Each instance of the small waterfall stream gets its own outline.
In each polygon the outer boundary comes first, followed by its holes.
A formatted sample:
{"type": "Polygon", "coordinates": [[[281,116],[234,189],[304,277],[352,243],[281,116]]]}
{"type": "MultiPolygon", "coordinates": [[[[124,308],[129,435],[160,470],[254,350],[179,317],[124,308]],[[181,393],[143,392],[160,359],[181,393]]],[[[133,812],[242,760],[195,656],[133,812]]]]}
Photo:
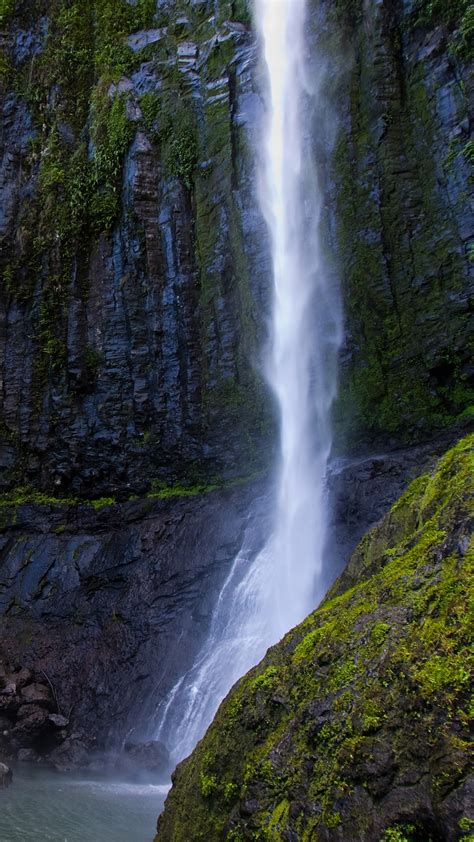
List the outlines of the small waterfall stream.
{"type": "Polygon", "coordinates": [[[280,461],[271,534],[255,558],[250,535],[244,542],[218,598],[208,638],[192,668],[178,681],[158,711],[157,737],[170,746],[175,763],[189,754],[204,733],[224,696],[236,680],[263,657],[266,650],[313,609],[322,596],[321,572],[325,537],[325,473],[331,443],[329,413],[336,387],[336,360],[341,331],[338,305],[322,262],[319,234],[321,198],[311,142],[318,76],[323,70],[307,64],[307,0],[254,0],[254,17],[260,46],[265,92],[265,114],[261,148],[257,150],[259,163],[258,196],[270,236],[274,288],[270,345],[266,366],[267,379],[276,397],[280,415],[280,461]]]}

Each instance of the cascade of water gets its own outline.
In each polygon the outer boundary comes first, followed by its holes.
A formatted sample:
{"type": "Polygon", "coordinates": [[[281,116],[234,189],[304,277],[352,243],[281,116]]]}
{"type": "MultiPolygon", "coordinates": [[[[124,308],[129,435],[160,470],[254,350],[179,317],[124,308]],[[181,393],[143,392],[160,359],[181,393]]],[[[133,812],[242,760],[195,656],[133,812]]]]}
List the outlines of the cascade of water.
{"type": "Polygon", "coordinates": [[[318,578],[321,572],[325,533],[324,481],[330,446],[329,409],[335,393],[337,352],[340,329],[338,307],[321,260],[319,236],[321,197],[311,153],[310,115],[312,98],[306,84],[305,45],[306,0],[254,0],[254,14],[267,80],[266,118],[260,155],[259,200],[270,234],[274,282],[271,346],[267,363],[267,378],[277,398],[280,414],[281,456],[272,535],[255,558],[251,558],[251,541],[246,539],[218,598],[208,639],[192,669],[178,681],[159,713],[158,738],[169,744],[175,761],[187,755],[203,734],[219,704],[234,682],[263,656],[267,648],[310,612],[322,595],[318,578]]]}

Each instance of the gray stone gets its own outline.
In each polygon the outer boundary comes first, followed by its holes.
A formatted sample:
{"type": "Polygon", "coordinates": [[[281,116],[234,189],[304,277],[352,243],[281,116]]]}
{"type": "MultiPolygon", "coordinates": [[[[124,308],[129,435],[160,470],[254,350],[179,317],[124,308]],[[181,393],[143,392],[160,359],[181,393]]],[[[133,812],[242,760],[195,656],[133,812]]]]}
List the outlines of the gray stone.
{"type": "Polygon", "coordinates": [[[4,763],[0,762],[0,789],[4,789],[8,787],[12,782],[13,777],[11,769],[4,763]]]}

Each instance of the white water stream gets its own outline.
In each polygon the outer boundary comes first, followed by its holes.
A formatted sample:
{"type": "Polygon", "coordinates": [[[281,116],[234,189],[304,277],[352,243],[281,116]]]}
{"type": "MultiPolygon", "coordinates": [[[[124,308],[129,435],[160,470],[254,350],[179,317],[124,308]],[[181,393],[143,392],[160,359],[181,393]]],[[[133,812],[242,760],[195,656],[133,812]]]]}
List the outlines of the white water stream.
{"type": "Polygon", "coordinates": [[[311,141],[317,97],[318,77],[323,72],[314,61],[308,67],[306,0],[254,0],[254,16],[259,40],[265,89],[265,117],[259,158],[259,202],[270,233],[274,287],[271,343],[265,372],[279,406],[281,455],[274,507],[274,527],[266,544],[255,558],[251,553],[252,541],[246,539],[218,598],[208,639],[192,668],[180,679],[158,712],[159,725],[156,737],[171,747],[173,761],[178,761],[190,753],[207,728],[223,698],[236,680],[261,659],[266,650],[313,609],[323,595],[321,577],[325,536],[325,475],[330,446],[329,410],[336,390],[336,361],[340,335],[339,309],[321,260],[319,233],[321,194],[312,155],[311,141]],[[313,80],[312,91],[307,84],[309,77],[313,80]]]}

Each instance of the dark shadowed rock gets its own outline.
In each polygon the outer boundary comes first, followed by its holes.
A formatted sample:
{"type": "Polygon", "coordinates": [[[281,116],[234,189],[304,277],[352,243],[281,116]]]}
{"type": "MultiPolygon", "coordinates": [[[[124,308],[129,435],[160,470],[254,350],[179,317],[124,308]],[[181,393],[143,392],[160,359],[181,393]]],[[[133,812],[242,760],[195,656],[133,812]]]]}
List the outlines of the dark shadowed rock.
{"type": "MultiPolygon", "coordinates": [[[[8,721],[14,751],[31,746],[47,756],[69,732],[84,732],[96,739],[95,749],[115,749],[127,738],[134,743],[152,738],[156,707],[196,651],[209,622],[216,593],[241,545],[246,529],[254,532],[255,548],[259,547],[267,528],[267,512],[262,481],[233,488],[165,500],[146,498],[96,510],[86,506],[40,507],[20,506],[11,511],[11,523],[0,538],[3,569],[9,583],[0,594],[0,663],[4,668],[0,684],[0,715],[8,721]],[[15,605],[15,616],[2,619],[1,612],[8,613],[15,605]],[[22,664],[22,670],[13,671],[10,664],[22,664]]],[[[71,753],[58,761],[72,767],[77,754],[71,753]]]]}
{"type": "Polygon", "coordinates": [[[124,751],[118,758],[116,762],[116,770],[128,778],[137,779],[144,777],[166,777],[169,772],[169,765],[170,759],[168,750],[164,744],[158,741],[149,741],[149,742],[138,744],[125,744],[124,751]]]}
{"type": "Polygon", "coordinates": [[[58,771],[67,772],[76,769],[83,769],[88,767],[90,763],[91,757],[90,749],[82,740],[72,737],[67,739],[57,748],[48,754],[47,759],[48,764],[53,766],[58,771]]]}
{"type": "Polygon", "coordinates": [[[21,704],[31,704],[40,705],[51,709],[55,704],[50,688],[44,685],[35,683],[21,688],[20,695],[21,704]]]}
{"type": "Polygon", "coordinates": [[[4,789],[8,787],[12,783],[13,777],[11,769],[4,763],[0,762],[0,789],[4,789]]]}
{"type": "Polygon", "coordinates": [[[37,752],[33,749],[29,748],[23,748],[18,751],[16,759],[22,763],[35,763],[39,761],[40,757],[37,752]]]}

